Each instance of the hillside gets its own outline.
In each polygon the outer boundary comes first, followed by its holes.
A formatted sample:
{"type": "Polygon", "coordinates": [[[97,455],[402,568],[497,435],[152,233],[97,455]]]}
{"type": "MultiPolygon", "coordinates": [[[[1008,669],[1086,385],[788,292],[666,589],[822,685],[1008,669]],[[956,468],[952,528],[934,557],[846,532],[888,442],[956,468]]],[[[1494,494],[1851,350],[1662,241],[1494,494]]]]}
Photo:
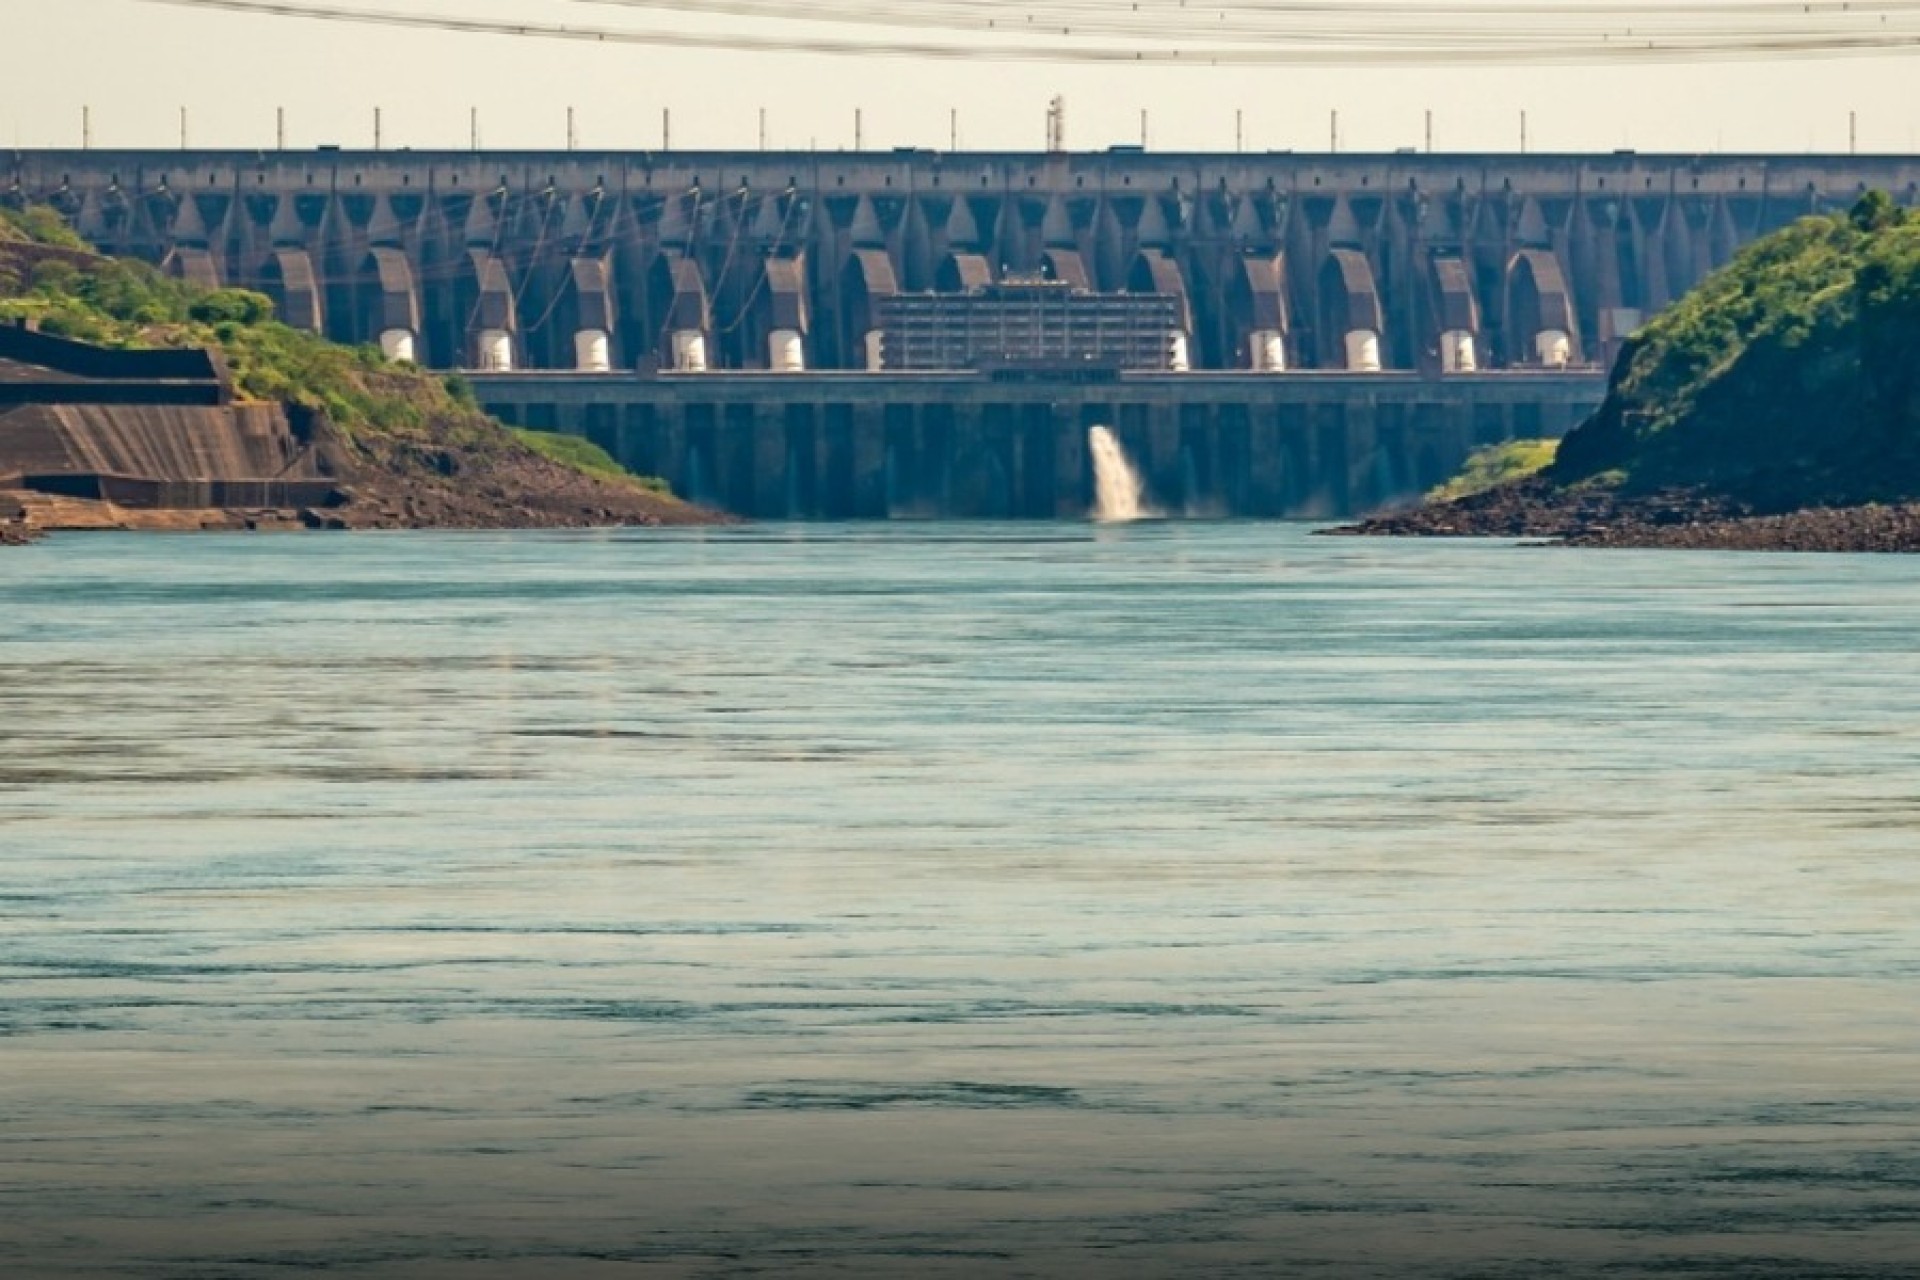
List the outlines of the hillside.
{"type": "Polygon", "coordinates": [[[1554,537],[1611,544],[1785,547],[1813,549],[1920,549],[1920,451],[1920,222],[1882,193],[1870,193],[1845,215],[1807,218],[1752,245],[1638,333],[1622,350],[1601,409],[1562,441],[1556,460],[1540,476],[1361,526],[1361,532],[1481,534],[1554,537]]]}
{"type": "Polygon", "coordinates": [[[529,441],[504,428],[480,410],[462,382],[386,361],[376,350],[345,347],[276,322],[268,297],[241,290],[207,291],[170,279],[143,263],[94,255],[48,210],[0,211],[0,324],[26,319],[47,334],[112,347],[213,348],[222,355],[242,399],[298,405],[320,414],[320,457],[329,474],[339,479],[345,502],[327,512],[325,523],[335,527],[529,527],[713,522],[720,517],[675,499],[656,483],[628,475],[603,453],[582,442],[529,441]]]}

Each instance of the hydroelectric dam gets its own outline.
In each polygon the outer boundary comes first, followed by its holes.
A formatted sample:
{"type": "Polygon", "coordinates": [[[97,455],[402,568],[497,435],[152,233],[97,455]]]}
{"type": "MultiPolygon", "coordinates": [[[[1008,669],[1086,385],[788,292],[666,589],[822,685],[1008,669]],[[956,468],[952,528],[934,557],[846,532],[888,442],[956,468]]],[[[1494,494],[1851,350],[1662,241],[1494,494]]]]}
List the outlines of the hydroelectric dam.
{"type": "Polygon", "coordinates": [[[1606,368],[1629,333],[1753,239],[1807,214],[1843,210],[1869,187],[1920,200],[1920,161],[1905,157],[1710,155],[1172,154],[1125,147],[1091,153],[794,152],[18,151],[0,157],[0,201],[53,204],[103,251],[142,257],[191,282],[267,292],[288,323],[469,377],[482,403],[509,423],[585,436],[685,495],[757,518],[1074,517],[1093,502],[1088,428],[1111,426],[1161,510],[1192,515],[1343,517],[1405,499],[1443,480],[1481,443],[1565,433],[1601,401],[1606,368]]]}

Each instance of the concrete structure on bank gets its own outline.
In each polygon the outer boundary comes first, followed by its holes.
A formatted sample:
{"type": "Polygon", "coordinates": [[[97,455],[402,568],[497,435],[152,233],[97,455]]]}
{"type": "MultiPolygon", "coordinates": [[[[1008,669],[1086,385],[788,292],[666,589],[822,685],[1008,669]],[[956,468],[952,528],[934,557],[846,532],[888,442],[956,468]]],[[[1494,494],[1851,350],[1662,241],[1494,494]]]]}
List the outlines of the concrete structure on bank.
{"type": "Polygon", "coordinates": [[[122,351],[76,342],[0,324],[0,489],[110,500],[125,506],[154,508],[285,507],[329,504],[337,486],[322,475],[312,438],[312,415],[276,405],[236,403],[229,374],[216,352],[204,350],[122,351]]]}

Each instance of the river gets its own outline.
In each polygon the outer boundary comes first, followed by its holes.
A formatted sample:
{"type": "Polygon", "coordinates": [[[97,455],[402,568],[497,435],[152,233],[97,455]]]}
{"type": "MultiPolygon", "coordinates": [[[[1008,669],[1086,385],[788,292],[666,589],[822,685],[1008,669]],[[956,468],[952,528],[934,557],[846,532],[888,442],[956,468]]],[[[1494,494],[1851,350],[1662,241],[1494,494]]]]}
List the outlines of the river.
{"type": "Polygon", "coordinates": [[[467,1276],[1912,1276],[1920,1235],[1920,559],[1561,550],[1323,539],[1286,524],[817,526],[590,534],[59,537],[0,560],[0,1274],[40,1277],[467,1276]]]}

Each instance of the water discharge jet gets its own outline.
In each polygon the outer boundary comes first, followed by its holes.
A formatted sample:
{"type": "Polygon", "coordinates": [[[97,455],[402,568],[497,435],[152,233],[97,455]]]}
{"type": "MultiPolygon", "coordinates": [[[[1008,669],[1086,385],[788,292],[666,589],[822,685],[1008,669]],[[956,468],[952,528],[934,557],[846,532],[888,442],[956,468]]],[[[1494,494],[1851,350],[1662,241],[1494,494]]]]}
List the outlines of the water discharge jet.
{"type": "Polygon", "coordinates": [[[1088,437],[1095,472],[1096,500],[1092,515],[1096,521],[1107,523],[1131,522],[1156,514],[1144,501],[1144,484],[1112,430],[1106,426],[1096,425],[1089,428],[1088,437]]]}

